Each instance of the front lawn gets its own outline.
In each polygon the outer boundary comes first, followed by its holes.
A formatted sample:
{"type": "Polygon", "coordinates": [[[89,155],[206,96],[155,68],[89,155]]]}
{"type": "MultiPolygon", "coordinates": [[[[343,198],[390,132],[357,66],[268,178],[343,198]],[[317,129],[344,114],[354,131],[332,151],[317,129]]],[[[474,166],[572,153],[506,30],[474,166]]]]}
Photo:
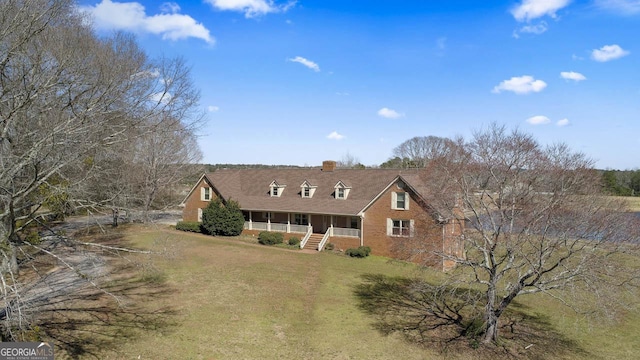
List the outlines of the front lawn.
{"type": "MultiPolygon", "coordinates": [[[[375,327],[377,319],[361,310],[354,289],[363,282],[363,274],[381,274],[392,277],[419,277],[434,279],[444,274],[429,270],[421,270],[410,264],[373,256],[365,259],[356,259],[332,253],[313,254],[252,244],[242,241],[160,229],[141,230],[134,227],[126,238],[135,246],[167,250],[164,257],[155,257],[151,267],[161,274],[165,294],[144,299],[143,307],[148,314],[163,313],[167,319],[155,327],[134,329],[135,336],[128,336],[126,341],[116,341],[99,352],[100,359],[344,359],[494,359],[507,355],[501,350],[483,351],[475,350],[463,340],[445,350],[406,340],[400,333],[385,335],[375,327]]],[[[514,358],[565,359],[600,358],[631,358],[640,348],[640,316],[632,312],[619,324],[603,324],[584,321],[578,316],[549,298],[537,295],[523,299],[518,308],[533,323],[537,333],[531,338],[543,340],[514,354],[514,358]]]]}

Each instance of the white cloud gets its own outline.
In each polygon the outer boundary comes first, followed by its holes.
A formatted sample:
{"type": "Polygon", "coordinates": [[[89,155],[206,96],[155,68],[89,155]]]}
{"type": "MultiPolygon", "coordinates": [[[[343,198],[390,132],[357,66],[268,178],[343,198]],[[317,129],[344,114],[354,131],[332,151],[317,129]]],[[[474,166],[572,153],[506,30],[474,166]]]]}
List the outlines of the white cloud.
{"type": "Polygon", "coordinates": [[[316,63],[303,57],[297,56],[294,58],[286,59],[291,62],[296,62],[301,64],[317,72],[321,71],[320,70],[319,65],[316,63]]]}
{"type": "Polygon", "coordinates": [[[584,58],[576,55],[574,54],[572,54],[572,59],[578,61],[584,60],[584,58]]]}
{"type": "Polygon", "coordinates": [[[221,109],[217,106],[208,106],[207,109],[210,112],[217,112],[221,109]]]}
{"type": "Polygon", "coordinates": [[[522,3],[513,8],[511,12],[514,17],[517,21],[528,21],[545,16],[556,17],[556,12],[565,7],[572,1],[570,0],[523,0],[522,3]]]}
{"type": "Polygon", "coordinates": [[[586,78],[583,74],[571,71],[572,72],[561,72],[560,75],[563,79],[569,80],[573,80],[577,82],[580,81],[586,80],[586,78]]]}
{"type": "Polygon", "coordinates": [[[557,126],[562,127],[566,126],[570,124],[570,121],[566,118],[559,120],[556,124],[557,126]]]}
{"type": "Polygon", "coordinates": [[[529,124],[536,125],[541,125],[550,123],[551,121],[548,117],[540,115],[536,116],[534,116],[529,118],[526,120],[529,124]]]}
{"type": "Polygon", "coordinates": [[[619,45],[615,44],[613,45],[606,45],[600,48],[601,49],[596,49],[592,50],[591,58],[596,61],[601,62],[605,62],[617,59],[626,56],[631,52],[622,49],[619,45]]]}
{"type": "MultiPolygon", "coordinates": [[[[535,25],[526,25],[517,30],[520,33],[527,33],[532,34],[539,35],[547,31],[548,27],[546,22],[543,21],[535,25]]],[[[517,38],[517,34],[515,37],[517,38]]]]}
{"type": "Polygon", "coordinates": [[[292,0],[284,4],[276,5],[273,0],[205,0],[207,3],[220,10],[244,12],[246,18],[250,18],[270,13],[281,12],[285,12],[287,11],[296,4],[296,0],[292,0]]]}
{"type": "Polygon", "coordinates": [[[334,131],[328,135],[327,138],[333,140],[341,140],[345,138],[345,136],[340,134],[336,131],[334,131]]]}
{"type": "Polygon", "coordinates": [[[544,81],[534,79],[532,76],[527,75],[519,77],[512,77],[511,79],[502,81],[499,85],[495,86],[492,91],[494,93],[499,93],[503,91],[511,91],[517,94],[527,94],[533,92],[539,92],[543,90],[547,85],[544,81]]]}
{"type": "Polygon", "coordinates": [[[601,8],[615,12],[624,15],[631,15],[640,14],[640,0],[596,0],[596,5],[601,8]]]}
{"type": "Polygon", "coordinates": [[[164,2],[160,7],[161,11],[164,13],[179,13],[180,9],[181,9],[179,5],[177,3],[169,2],[164,2]]]}
{"type": "Polygon", "coordinates": [[[108,30],[120,30],[149,33],[160,35],[163,39],[176,40],[191,38],[201,39],[210,44],[216,41],[210,34],[209,30],[190,16],[177,13],[181,8],[175,3],[165,3],[161,5],[162,14],[147,16],[144,6],[137,2],[116,2],[109,0],[103,0],[96,5],[80,7],[80,10],[91,15],[97,28],[108,30]]]}
{"type": "Polygon", "coordinates": [[[377,112],[379,116],[390,119],[396,119],[404,116],[405,115],[394,110],[385,107],[381,109],[377,112]]]}

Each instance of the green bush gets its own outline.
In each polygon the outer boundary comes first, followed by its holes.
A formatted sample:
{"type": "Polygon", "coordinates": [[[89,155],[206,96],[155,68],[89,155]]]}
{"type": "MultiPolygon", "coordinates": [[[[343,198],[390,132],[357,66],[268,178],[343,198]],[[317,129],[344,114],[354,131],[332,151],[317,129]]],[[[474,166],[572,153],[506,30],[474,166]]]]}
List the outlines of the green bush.
{"type": "Polygon", "coordinates": [[[300,244],[301,240],[297,237],[290,237],[288,241],[288,244],[292,246],[295,246],[300,244]]]}
{"type": "Polygon", "coordinates": [[[371,248],[367,246],[361,246],[357,248],[350,248],[346,250],[345,254],[351,257],[363,258],[369,256],[371,252],[371,248]]]}
{"type": "Polygon", "coordinates": [[[202,232],[201,225],[199,222],[188,222],[180,221],[175,226],[176,230],[178,230],[190,232],[200,233],[202,232]]]}
{"type": "Polygon", "coordinates": [[[259,233],[258,240],[259,243],[265,245],[272,245],[279,244],[283,243],[284,239],[284,237],[282,233],[274,232],[263,231],[259,233]]]}
{"type": "Polygon", "coordinates": [[[203,209],[202,216],[202,227],[209,235],[226,236],[237,236],[242,232],[244,225],[244,217],[238,203],[230,199],[225,205],[218,197],[215,200],[211,201],[207,208],[203,209]]]}

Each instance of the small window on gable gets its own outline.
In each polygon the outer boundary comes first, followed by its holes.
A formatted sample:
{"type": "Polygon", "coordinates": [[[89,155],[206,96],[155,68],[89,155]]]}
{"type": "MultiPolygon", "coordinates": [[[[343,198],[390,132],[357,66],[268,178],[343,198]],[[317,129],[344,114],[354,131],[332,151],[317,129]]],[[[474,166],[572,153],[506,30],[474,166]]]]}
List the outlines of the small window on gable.
{"type": "Polygon", "coordinates": [[[302,198],[312,198],[314,195],[317,186],[311,184],[309,181],[305,180],[300,186],[301,186],[301,191],[300,193],[302,198]]]}
{"type": "Polygon", "coordinates": [[[337,199],[341,199],[343,200],[348,198],[351,188],[341,181],[340,181],[335,185],[334,190],[335,188],[334,197],[337,199]]]}
{"type": "Polygon", "coordinates": [[[282,194],[286,185],[279,184],[278,182],[274,180],[270,185],[270,188],[269,193],[271,197],[280,197],[282,194]]]}
{"type": "Polygon", "coordinates": [[[211,199],[211,188],[207,187],[202,187],[201,190],[201,200],[204,201],[210,201],[211,199]]]}
{"type": "Polygon", "coordinates": [[[392,195],[392,203],[391,205],[392,209],[401,210],[408,210],[409,208],[409,197],[407,193],[405,192],[393,192],[392,195]]]}

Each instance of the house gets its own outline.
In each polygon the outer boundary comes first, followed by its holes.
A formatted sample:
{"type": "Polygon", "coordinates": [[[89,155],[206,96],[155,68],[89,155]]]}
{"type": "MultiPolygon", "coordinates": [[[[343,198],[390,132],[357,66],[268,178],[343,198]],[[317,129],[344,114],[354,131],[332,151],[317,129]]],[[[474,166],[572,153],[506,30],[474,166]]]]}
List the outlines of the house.
{"type": "Polygon", "coordinates": [[[422,262],[446,270],[455,265],[433,253],[448,254],[460,256],[462,252],[461,238],[463,222],[458,219],[444,219],[428,206],[419,190],[424,182],[418,170],[376,169],[337,169],[335,161],[324,161],[322,167],[310,168],[224,169],[203,175],[189,193],[183,202],[183,221],[201,221],[202,211],[212,199],[221,198],[223,202],[231,199],[238,202],[245,218],[244,233],[256,234],[262,231],[275,231],[299,237],[303,248],[321,250],[329,242],[339,249],[354,248],[362,245],[371,247],[373,254],[422,262]]]}

